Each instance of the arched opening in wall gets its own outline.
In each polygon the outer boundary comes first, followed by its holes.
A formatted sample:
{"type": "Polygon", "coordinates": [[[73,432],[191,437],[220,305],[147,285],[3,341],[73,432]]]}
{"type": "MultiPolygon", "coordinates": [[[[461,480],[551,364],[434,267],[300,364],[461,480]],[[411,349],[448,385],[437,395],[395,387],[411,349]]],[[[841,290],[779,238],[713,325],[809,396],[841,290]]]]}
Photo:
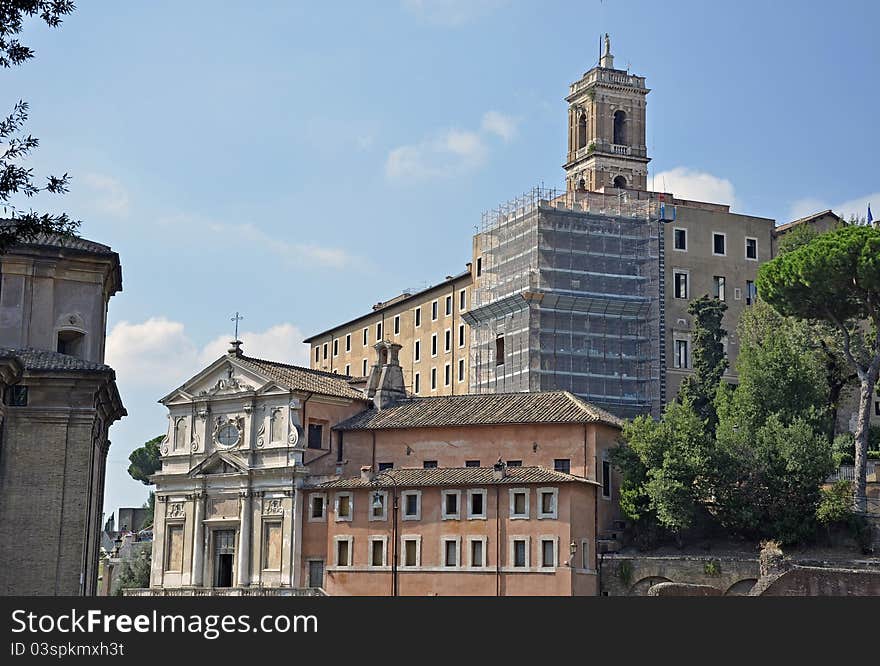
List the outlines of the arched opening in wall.
{"type": "Polygon", "coordinates": [[[63,330],[58,332],[57,339],[57,343],[56,352],[77,357],[82,358],[84,350],[84,341],[85,335],[81,331],[69,330],[63,330]]]}
{"type": "Polygon", "coordinates": [[[614,178],[613,182],[613,186],[616,188],[625,189],[627,186],[627,182],[625,177],[619,175],[614,178]]]}
{"type": "Polygon", "coordinates": [[[631,586],[628,592],[629,596],[647,596],[649,590],[653,585],[664,582],[672,582],[670,579],[659,576],[650,576],[640,580],[631,586]]]}
{"type": "Polygon", "coordinates": [[[613,143],[619,145],[627,145],[626,128],[626,113],[621,110],[617,110],[614,114],[613,137],[613,143]]]}
{"type": "Polygon", "coordinates": [[[577,145],[578,149],[584,148],[586,146],[587,136],[587,127],[586,114],[580,112],[577,127],[577,145]]]}

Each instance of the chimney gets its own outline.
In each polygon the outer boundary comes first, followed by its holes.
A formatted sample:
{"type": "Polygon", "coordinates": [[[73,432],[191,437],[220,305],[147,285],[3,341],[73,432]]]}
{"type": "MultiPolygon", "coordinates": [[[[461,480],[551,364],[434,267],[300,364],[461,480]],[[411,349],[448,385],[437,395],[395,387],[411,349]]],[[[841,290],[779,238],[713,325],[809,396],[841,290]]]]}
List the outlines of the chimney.
{"type": "Polygon", "coordinates": [[[506,477],[506,465],[500,457],[497,462],[494,464],[492,477],[494,481],[499,481],[506,477]]]}
{"type": "Polygon", "coordinates": [[[369,483],[372,479],[372,466],[368,465],[365,465],[360,467],[360,477],[362,481],[369,483]]]}
{"type": "Polygon", "coordinates": [[[407,397],[402,370],[398,358],[401,345],[384,340],[374,344],[377,354],[377,359],[368,379],[366,391],[366,397],[372,399],[376,407],[381,410],[407,397]]]}

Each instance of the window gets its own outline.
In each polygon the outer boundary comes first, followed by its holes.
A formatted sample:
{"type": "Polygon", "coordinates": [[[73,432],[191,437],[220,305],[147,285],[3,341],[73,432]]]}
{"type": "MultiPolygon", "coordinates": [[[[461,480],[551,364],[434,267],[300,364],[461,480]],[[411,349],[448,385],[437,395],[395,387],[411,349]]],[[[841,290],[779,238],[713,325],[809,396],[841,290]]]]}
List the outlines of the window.
{"type": "Polygon", "coordinates": [[[432,334],[431,341],[431,356],[436,357],[438,352],[437,335],[436,333],[432,334]]]}
{"type": "Polygon", "coordinates": [[[480,461],[478,460],[466,460],[465,463],[465,467],[480,467],[480,461]]]}
{"type": "Polygon", "coordinates": [[[420,340],[416,340],[414,343],[414,362],[416,362],[420,361],[420,340]]]}
{"type": "Polygon", "coordinates": [[[345,351],[350,353],[351,349],[351,334],[346,334],[345,343],[345,351]]]}
{"type": "Polygon", "coordinates": [[[482,271],[482,258],[478,257],[476,261],[476,276],[480,278],[482,271]]]}
{"type": "Polygon", "coordinates": [[[370,566],[377,567],[386,566],[386,540],[384,536],[376,536],[370,538],[371,549],[370,562],[370,566]]]}
{"type": "Polygon", "coordinates": [[[394,335],[396,336],[400,334],[400,315],[395,315],[394,320],[394,335]]]}
{"type": "Polygon", "coordinates": [[[737,301],[741,300],[742,296],[742,290],[739,288],[735,288],[734,291],[734,300],[738,300],[737,301]]]}
{"type": "Polygon", "coordinates": [[[444,367],[444,386],[450,386],[451,382],[451,364],[446,363],[444,367]]]}
{"type": "Polygon", "coordinates": [[[464,359],[459,359],[458,364],[458,382],[463,382],[465,377],[465,364],[464,359]]]}
{"type": "Polygon", "coordinates": [[[444,352],[450,352],[452,346],[451,329],[446,329],[444,339],[444,352]]]}
{"type": "Polygon", "coordinates": [[[444,567],[459,567],[459,537],[444,537],[442,540],[443,553],[442,551],[442,561],[444,567]]]}
{"type": "Polygon", "coordinates": [[[445,315],[449,317],[452,313],[452,304],[453,300],[451,295],[445,297],[445,315]]]}
{"type": "Polygon", "coordinates": [[[675,250],[682,251],[687,251],[687,233],[686,229],[680,228],[675,228],[673,231],[673,246],[675,250]]]}
{"type": "Polygon", "coordinates": [[[484,489],[471,489],[467,491],[467,503],[468,501],[467,515],[468,519],[484,519],[487,517],[486,512],[486,501],[487,491],[484,489]]]}
{"type": "Polygon", "coordinates": [[[679,270],[674,270],[673,274],[674,276],[674,298],[687,299],[688,297],[688,272],[679,270]]]}
{"type": "Polygon", "coordinates": [[[755,282],[750,280],[746,282],[746,305],[751,305],[755,303],[757,296],[757,292],[755,282]]]}
{"type": "Polygon", "coordinates": [[[541,538],[541,568],[552,568],[557,566],[557,541],[555,537],[551,538],[541,538]]]}
{"type": "Polygon", "coordinates": [[[591,570],[590,564],[591,564],[590,558],[589,541],[585,539],[581,539],[581,562],[583,570],[591,570]]]}
{"type": "Polygon", "coordinates": [[[505,353],[504,336],[500,335],[496,337],[495,354],[496,359],[495,362],[496,366],[503,365],[505,360],[505,353]]]}
{"type": "Polygon", "coordinates": [[[351,553],[352,537],[339,537],[335,537],[336,543],[335,556],[336,554],[336,567],[347,567],[351,566],[351,553]]]}
{"type": "Polygon", "coordinates": [[[434,460],[425,460],[423,463],[423,468],[426,469],[434,469],[438,467],[438,461],[434,460]]]}
{"type": "Polygon", "coordinates": [[[377,491],[370,494],[369,500],[370,502],[370,508],[369,521],[383,521],[387,520],[387,513],[388,495],[387,491],[377,491]]]}
{"type": "Polygon", "coordinates": [[[512,489],[509,491],[510,499],[510,518],[515,519],[529,518],[529,493],[528,489],[512,489]]]}
{"type": "Polygon", "coordinates": [[[609,460],[602,460],[602,498],[611,499],[611,466],[609,460]]]}
{"type": "Polygon", "coordinates": [[[442,504],[442,520],[456,520],[460,519],[460,510],[459,505],[461,492],[457,490],[443,490],[441,494],[442,504]]]}
{"type": "Polygon", "coordinates": [[[28,387],[21,385],[16,385],[10,386],[6,389],[5,401],[8,406],[20,407],[24,407],[28,405],[28,387]]]}
{"type": "Polygon", "coordinates": [[[376,324],[376,341],[381,341],[382,339],[382,322],[380,322],[376,324]]]}
{"type": "Polygon", "coordinates": [[[613,143],[619,145],[627,145],[626,129],[627,127],[627,120],[625,111],[621,110],[614,111],[613,120],[613,143]]]}
{"type": "Polygon", "coordinates": [[[273,521],[263,523],[262,568],[265,570],[273,570],[278,571],[281,567],[282,525],[280,521],[273,521]]]}
{"type": "Polygon", "coordinates": [[[458,332],[458,343],[459,347],[465,347],[465,329],[464,324],[460,324],[458,332]]]}
{"type": "Polygon", "coordinates": [[[474,568],[481,568],[486,566],[485,551],[486,553],[486,541],[485,537],[468,537],[469,546],[468,551],[469,558],[468,562],[468,566],[474,568]]]}
{"type": "Polygon", "coordinates": [[[421,538],[417,536],[407,536],[402,537],[403,549],[403,562],[402,566],[409,567],[416,567],[420,565],[420,548],[421,538]]]}
{"type": "Polygon", "coordinates": [[[416,372],[414,375],[414,393],[417,394],[420,392],[420,373],[416,372]]]}
{"type": "Polygon", "coordinates": [[[403,502],[403,520],[420,520],[421,516],[421,491],[404,491],[401,495],[403,502]]]}
{"type": "Polygon", "coordinates": [[[344,373],[346,376],[350,376],[351,375],[350,370],[350,364],[346,364],[344,369],[344,373]]]}
{"type": "Polygon", "coordinates": [[[326,496],[322,494],[312,494],[310,498],[309,521],[320,521],[324,520],[325,516],[326,496]]]}
{"type": "Polygon", "coordinates": [[[745,258],[748,260],[752,260],[757,261],[758,259],[757,239],[747,237],[745,240],[745,258]]]}
{"type": "Polygon", "coordinates": [[[712,236],[713,236],[713,255],[720,256],[726,256],[726,234],[722,233],[714,232],[712,236]]]}
{"type": "Polygon", "coordinates": [[[328,356],[328,343],[324,343],[323,346],[323,360],[327,360],[328,356]]]}
{"type": "Polygon", "coordinates": [[[364,328],[362,332],[363,334],[363,344],[365,347],[368,343],[368,328],[364,328]]]}
{"type": "Polygon", "coordinates": [[[713,293],[714,297],[722,301],[726,300],[726,294],[725,289],[726,285],[726,281],[724,276],[713,276],[713,293]]]}
{"type": "Polygon", "coordinates": [[[182,571],[183,561],[183,524],[167,525],[167,540],[165,570],[168,571],[178,572],[182,571]]]}
{"type": "Polygon", "coordinates": [[[319,424],[309,423],[308,428],[308,438],[307,447],[313,449],[321,449],[323,446],[323,424],[319,424]]]}
{"type": "Polygon", "coordinates": [[[689,367],[689,358],[688,347],[689,345],[687,340],[675,340],[674,343],[675,347],[674,366],[676,368],[685,369],[689,367]]]}
{"type": "Polygon", "coordinates": [[[335,507],[336,521],[351,521],[352,517],[352,493],[338,493],[335,498],[335,507]]]}
{"type": "Polygon", "coordinates": [[[567,474],[570,474],[570,459],[554,459],[554,470],[560,472],[567,474]]]}
{"type": "Polygon", "coordinates": [[[393,463],[391,462],[381,462],[379,463],[378,464],[378,471],[383,471],[393,469],[393,463]]]}
{"type": "Polygon", "coordinates": [[[432,302],[431,319],[432,321],[436,321],[438,318],[438,302],[439,301],[435,300],[432,302]]]}
{"type": "Polygon", "coordinates": [[[462,289],[459,293],[459,310],[463,312],[466,308],[466,290],[462,289]]]}
{"type": "Polygon", "coordinates": [[[432,367],[431,372],[431,390],[436,390],[437,386],[437,369],[432,367]]]}
{"type": "Polygon", "coordinates": [[[420,307],[416,307],[414,311],[414,315],[415,327],[420,327],[421,325],[421,307],[419,306],[420,307]]]}
{"type": "Polygon", "coordinates": [[[319,362],[320,360],[320,347],[316,345],[315,350],[315,362],[319,362]]]}
{"type": "Polygon", "coordinates": [[[508,467],[521,467],[522,465],[522,461],[520,460],[507,460],[506,463],[508,467]]]}
{"type": "Polygon", "coordinates": [[[514,567],[521,568],[529,567],[528,560],[528,537],[515,537],[511,539],[511,556],[510,558],[514,567]]]}
{"type": "Polygon", "coordinates": [[[362,362],[362,377],[366,377],[368,373],[368,359],[364,358],[362,362]]]}
{"type": "Polygon", "coordinates": [[[554,488],[542,488],[538,490],[538,511],[537,515],[538,519],[557,519],[558,490],[554,488]]]}

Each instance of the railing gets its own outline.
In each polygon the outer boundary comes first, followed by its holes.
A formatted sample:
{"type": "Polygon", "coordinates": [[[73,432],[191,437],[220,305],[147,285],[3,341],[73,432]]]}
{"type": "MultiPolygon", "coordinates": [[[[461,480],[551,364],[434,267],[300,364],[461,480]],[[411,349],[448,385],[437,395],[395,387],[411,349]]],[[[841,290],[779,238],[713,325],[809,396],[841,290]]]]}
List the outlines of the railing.
{"type": "MultiPolygon", "coordinates": [[[[844,481],[855,481],[856,479],[855,469],[854,465],[841,465],[838,469],[829,476],[826,482],[830,483],[843,480],[844,481]]],[[[875,474],[876,467],[876,463],[870,461],[866,463],[866,475],[869,476],[875,474]]]]}
{"type": "Polygon", "coordinates": [[[612,144],[611,148],[613,153],[619,155],[629,155],[631,151],[629,146],[616,144],[612,144]]]}
{"type": "Polygon", "coordinates": [[[202,596],[247,596],[258,597],[281,596],[327,596],[325,591],[321,588],[284,588],[252,587],[208,588],[181,587],[179,588],[132,588],[123,590],[123,596],[152,597],[185,596],[189,597],[202,596]]]}

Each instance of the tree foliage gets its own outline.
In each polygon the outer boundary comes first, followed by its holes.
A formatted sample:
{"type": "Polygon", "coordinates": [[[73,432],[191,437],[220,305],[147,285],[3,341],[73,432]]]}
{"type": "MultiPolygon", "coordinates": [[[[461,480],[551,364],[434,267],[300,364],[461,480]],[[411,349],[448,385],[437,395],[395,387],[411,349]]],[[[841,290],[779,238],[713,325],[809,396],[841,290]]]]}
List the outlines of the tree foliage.
{"type": "Polygon", "coordinates": [[[134,479],[140,481],[147,486],[153,484],[148,478],[161,468],[161,463],[159,445],[165,437],[160,435],[148,441],[142,446],[134,450],[129,456],[130,464],[128,468],[129,475],[134,479]]]}
{"type": "Polygon", "coordinates": [[[679,400],[690,402],[711,431],[715,428],[716,418],[713,401],[722,377],[728,365],[723,343],[728,332],[721,326],[724,313],[727,309],[727,305],[718,299],[704,296],[689,302],[688,313],[694,317],[694,325],[692,334],[693,348],[692,352],[694,373],[683,381],[679,390],[679,400]]]}
{"type": "MultiPolygon", "coordinates": [[[[79,222],[71,220],[67,214],[38,213],[32,209],[22,210],[14,201],[20,197],[30,200],[39,193],[63,194],[68,191],[69,174],[47,176],[44,184],[39,183],[31,168],[26,168],[22,163],[39,144],[38,139],[24,132],[29,107],[26,101],[19,100],[7,116],[0,118],[0,203],[4,215],[13,221],[0,226],[0,253],[16,242],[31,240],[41,234],[71,234],[79,227],[79,222]]],[[[73,12],[76,6],[69,0],[0,0],[0,66],[7,68],[20,65],[34,56],[33,50],[20,42],[18,37],[27,18],[37,17],[51,27],[57,27],[65,16],[73,12]]]]}
{"type": "Polygon", "coordinates": [[[147,588],[150,584],[151,556],[151,548],[141,548],[132,559],[123,561],[121,571],[115,582],[113,592],[114,596],[122,596],[122,590],[130,588],[147,588]]]}

